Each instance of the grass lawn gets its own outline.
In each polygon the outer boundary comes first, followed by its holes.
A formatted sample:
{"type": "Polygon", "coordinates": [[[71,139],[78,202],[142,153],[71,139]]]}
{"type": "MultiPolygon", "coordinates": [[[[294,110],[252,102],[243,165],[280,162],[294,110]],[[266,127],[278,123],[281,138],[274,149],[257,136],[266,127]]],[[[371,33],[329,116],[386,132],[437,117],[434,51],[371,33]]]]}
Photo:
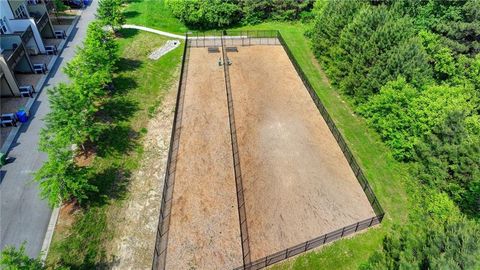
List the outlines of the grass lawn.
{"type": "Polygon", "coordinates": [[[146,127],[149,120],[155,113],[163,98],[172,85],[177,82],[183,49],[180,47],[162,57],[154,61],[147,58],[150,52],[165,43],[167,39],[160,36],[131,29],[120,31],[119,46],[120,60],[119,69],[115,76],[114,83],[116,88],[112,97],[104,107],[104,113],[112,123],[112,127],[106,132],[102,140],[103,144],[97,146],[95,156],[90,165],[93,169],[92,179],[99,187],[100,191],[96,194],[92,194],[90,202],[85,208],[63,216],[56,229],[52,245],[47,260],[47,264],[53,267],[60,262],[74,269],[97,269],[112,264],[111,258],[107,258],[106,244],[114,235],[113,213],[121,207],[124,200],[128,195],[127,188],[131,173],[138,168],[142,158],[142,136],[147,132],[146,127]]]}
{"type": "Polygon", "coordinates": [[[127,24],[134,24],[157,29],[173,33],[179,34],[183,34],[188,30],[186,26],[177,19],[173,17],[170,11],[166,8],[165,4],[165,0],[152,0],[140,1],[133,1],[124,9],[127,24]]]}

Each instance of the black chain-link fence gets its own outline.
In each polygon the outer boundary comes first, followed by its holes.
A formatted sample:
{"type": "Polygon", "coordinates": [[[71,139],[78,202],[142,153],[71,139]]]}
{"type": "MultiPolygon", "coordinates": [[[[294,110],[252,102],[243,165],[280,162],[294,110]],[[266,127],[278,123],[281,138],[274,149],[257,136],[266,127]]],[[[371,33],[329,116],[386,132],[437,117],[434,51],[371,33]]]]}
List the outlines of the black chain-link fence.
{"type": "Polygon", "coordinates": [[[326,122],[330,130],[338,143],[357,179],[365,193],[376,215],[375,216],[344,227],[335,231],[326,234],[276,253],[243,265],[235,270],[245,269],[252,270],[260,269],[281,261],[320,246],[325,244],[370,227],[380,223],[383,219],[384,215],[384,211],[378,201],[361,169],[347,145],[340,132],[331,118],[323,104],[320,100],[310,82],[293,55],[280,32],[278,32],[278,38],[281,45],[282,45],[318,109],[326,122]]]}
{"type": "Polygon", "coordinates": [[[251,270],[255,270],[263,268],[279,262],[286,259],[302,253],[325,244],[341,238],[356,232],[367,228],[380,223],[383,216],[377,216],[370,218],[345,227],[318,237],[295,246],[286,249],[244,265],[235,269],[236,270],[246,269],[251,270]]]}
{"type": "Polygon", "coordinates": [[[169,151],[168,155],[165,179],[164,184],[161,205],[159,220],[156,237],[155,247],[153,257],[152,269],[165,269],[168,234],[172,204],[174,181],[175,183],[175,173],[180,137],[184,99],[187,77],[188,61],[189,55],[188,36],[186,35],[182,60],[178,90],[175,108],[175,113],[172,126],[169,151]]]}
{"type": "Polygon", "coordinates": [[[250,263],[250,252],[248,231],[244,197],[242,176],[240,162],[240,157],[237,139],[234,111],[233,101],[229,71],[229,62],[224,38],[222,41],[222,50],[224,62],[223,64],[226,88],[229,119],[232,149],[234,165],[234,170],[236,186],[236,193],[239,217],[243,261],[244,265],[250,263]]]}
{"type": "Polygon", "coordinates": [[[192,47],[219,47],[223,45],[226,46],[239,46],[262,45],[280,45],[279,40],[277,37],[279,31],[275,30],[243,30],[226,30],[224,31],[219,31],[201,32],[189,33],[189,45],[192,47]]]}
{"type": "Polygon", "coordinates": [[[168,233],[175,175],[176,160],[178,152],[184,95],[185,91],[189,52],[189,47],[222,47],[223,51],[225,78],[229,110],[229,116],[232,140],[238,208],[239,212],[244,265],[235,269],[246,269],[251,270],[260,269],[346,236],[383,222],[384,212],[367,180],[340,132],[313,88],[307,77],[294,57],[283,37],[279,31],[273,30],[235,31],[191,33],[186,35],[185,46],[183,54],[179,85],[174,120],[172,130],[162,201],[152,268],[157,269],[165,269],[168,233]],[[375,216],[342,228],[252,262],[250,260],[250,254],[247,225],[239,156],[237,144],[230,83],[226,49],[224,49],[228,46],[274,45],[282,45],[314,102],[340,147],[352,170],[365,193],[375,213],[375,216]]]}
{"type": "Polygon", "coordinates": [[[281,43],[294,66],[297,72],[322,116],[326,122],[329,128],[339,145],[352,170],[363,189],[376,215],[383,217],[384,212],[367,180],[344,139],[328,112],[320,100],[311,84],[290,50],[282,35],[279,32],[278,36],[281,43]]]}

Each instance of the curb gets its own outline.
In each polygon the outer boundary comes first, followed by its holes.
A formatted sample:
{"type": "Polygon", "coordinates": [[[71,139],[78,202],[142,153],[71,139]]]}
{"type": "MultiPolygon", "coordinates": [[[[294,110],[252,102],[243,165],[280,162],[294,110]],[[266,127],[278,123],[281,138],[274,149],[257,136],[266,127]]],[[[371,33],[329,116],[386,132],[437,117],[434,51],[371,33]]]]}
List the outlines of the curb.
{"type": "MultiPolygon", "coordinates": [[[[32,106],[36,101],[38,97],[43,90],[43,87],[46,81],[49,77],[51,68],[54,66],[64,49],[67,42],[70,38],[70,35],[74,28],[76,26],[81,15],[81,14],[74,16],[76,17],[72,24],[66,32],[68,37],[62,41],[59,46],[58,54],[53,57],[50,62],[47,66],[49,72],[42,77],[35,87],[36,93],[34,97],[29,99],[29,100],[25,106],[25,111],[30,115],[30,110],[32,106]]],[[[5,153],[8,158],[8,153],[20,130],[24,123],[20,123],[12,129],[0,150],[0,153],[5,153]]]]}
{"type": "Polygon", "coordinates": [[[46,260],[50,246],[53,236],[57,221],[59,216],[59,211],[60,209],[61,208],[57,207],[53,209],[47,229],[45,236],[40,253],[41,255],[41,261],[44,262],[46,260]]]}
{"type": "MultiPolygon", "coordinates": [[[[55,207],[52,211],[49,222],[40,253],[41,255],[41,261],[44,263],[47,257],[52,240],[57,221],[58,221],[60,207],[55,207]]],[[[60,44],[60,48],[59,52],[50,62],[48,66],[49,71],[56,64],[57,60],[63,51],[73,29],[77,24],[83,11],[78,15],[77,15],[74,21],[67,31],[67,38],[63,40],[60,44]]],[[[31,107],[36,100],[39,94],[43,89],[44,84],[49,75],[48,73],[46,77],[45,75],[38,84],[41,88],[36,96],[33,101],[29,102],[26,109],[30,112],[31,107]]]]}

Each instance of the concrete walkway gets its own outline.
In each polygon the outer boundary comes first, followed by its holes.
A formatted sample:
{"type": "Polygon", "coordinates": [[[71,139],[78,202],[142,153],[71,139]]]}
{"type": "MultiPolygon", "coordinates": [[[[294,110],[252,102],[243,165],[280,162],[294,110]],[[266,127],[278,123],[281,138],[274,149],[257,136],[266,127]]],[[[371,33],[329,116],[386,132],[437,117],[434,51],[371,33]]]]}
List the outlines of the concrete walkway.
{"type": "Polygon", "coordinates": [[[185,39],[185,36],[181,35],[179,35],[167,32],[161,31],[151,28],[140,26],[135,25],[131,25],[125,24],[127,25],[122,25],[122,28],[131,29],[135,29],[149,32],[165,36],[180,39],[185,39]]]}
{"type": "MultiPolygon", "coordinates": [[[[50,110],[48,104],[47,93],[44,89],[30,109],[30,121],[22,125],[17,137],[9,151],[9,157],[14,159],[14,161],[2,167],[0,173],[0,235],[1,239],[0,246],[1,250],[8,245],[18,246],[26,240],[26,251],[29,256],[36,257],[40,254],[52,212],[46,201],[40,199],[38,185],[32,182],[32,173],[41,167],[47,156],[38,150],[39,132],[45,125],[42,120],[50,110]]],[[[97,1],[93,1],[83,12],[64,50],[51,70],[50,74],[45,83],[45,90],[68,80],[62,69],[68,61],[74,57],[77,45],[81,44],[85,36],[88,23],[95,19],[94,14],[98,5],[97,1]]]]}

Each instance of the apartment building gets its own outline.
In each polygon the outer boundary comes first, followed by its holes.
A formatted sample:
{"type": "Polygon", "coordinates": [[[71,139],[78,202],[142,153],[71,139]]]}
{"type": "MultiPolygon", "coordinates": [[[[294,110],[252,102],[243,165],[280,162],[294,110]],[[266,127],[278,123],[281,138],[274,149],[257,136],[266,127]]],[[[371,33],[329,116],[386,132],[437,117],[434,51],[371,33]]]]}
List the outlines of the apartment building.
{"type": "Polygon", "coordinates": [[[27,75],[30,74],[42,73],[46,71],[46,65],[44,60],[46,55],[56,54],[56,41],[59,36],[64,38],[64,33],[59,33],[55,30],[50,18],[50,14],[54,12],[54,3],[50,0],[0,0],[0,78],[1,96],[6,97],[25,95],[25,91],[31,90],[34,86],[27,75]]]}

